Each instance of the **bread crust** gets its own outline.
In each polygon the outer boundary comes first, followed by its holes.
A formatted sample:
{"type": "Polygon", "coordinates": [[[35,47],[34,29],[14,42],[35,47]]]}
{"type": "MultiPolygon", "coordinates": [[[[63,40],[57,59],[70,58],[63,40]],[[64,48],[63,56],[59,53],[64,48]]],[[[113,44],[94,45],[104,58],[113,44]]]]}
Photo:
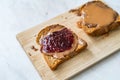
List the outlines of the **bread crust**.
{"type": "MultiPolygon", "coordinates": [[[[67,54],[64,58],[60,59],[55,58],[52,56],[44,54],[42,54],[44,58],[51,70],[56,70],[59,65],[67,60],[71,58],[80,52],[87,47],[87,43],[83,40],[79,38],[82,42],[84,44],[78,44],[73,53],[74,54],[68,55],[67,54]]],[[[42,37],[42,35],[45,35],[51,30],[53,30],[54,33],[55,30],[52,29],[58,28],[57,29],[65,28],[64,27],[63,25],[55,24],[53,25],[48,26],[40,31],[37,36],[36,39],[37,44],[41,46],[39,42],[39,41],[42,37]]],[[[73,34],[76,36],[77,36],[74,32],[73,34]]]]}

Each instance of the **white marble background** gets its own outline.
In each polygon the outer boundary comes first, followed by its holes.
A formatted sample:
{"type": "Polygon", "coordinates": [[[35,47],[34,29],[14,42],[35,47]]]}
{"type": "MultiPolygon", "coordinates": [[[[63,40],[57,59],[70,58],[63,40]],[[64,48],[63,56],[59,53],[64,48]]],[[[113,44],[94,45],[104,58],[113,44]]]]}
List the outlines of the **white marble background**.
{"type": "MultiPolygon", "coordinates": [[[[25,53],[16,39],[16,34],[20,32],[47,20],[60,14],[72,8],[74,8],[88,1],[89,0],[0,0],[0,80],[41,80],[36,70],[28,58],[25,53]]],[[[118,52],[101,62],[97,64],[83,72],[84,73],[79,74],[70,80],[120,80],[120,51],[118,52]]],[[[106,0],[104,1],[120,13],[120,0],[106,0]]]]}

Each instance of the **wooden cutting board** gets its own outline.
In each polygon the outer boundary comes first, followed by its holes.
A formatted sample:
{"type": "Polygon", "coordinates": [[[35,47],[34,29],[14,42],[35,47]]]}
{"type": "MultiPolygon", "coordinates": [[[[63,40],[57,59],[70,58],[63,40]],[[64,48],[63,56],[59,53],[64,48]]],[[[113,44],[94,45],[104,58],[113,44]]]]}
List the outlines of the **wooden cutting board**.
{"type": "Polygon", "coordinates": [[[115,30],[111,32],[107,36],[105,35],[98,37],[92,37],[87,35],[82,29],[78,28],[76,22],[81,18],[72,13],[67,12],[54,18],[48,21],[34,27],[18,34],[17,37],[18,40],[22,46],[28,56],[33,64],[36,68],[38,72],[41,76],[43,80],[63,80],[68,79],[74,75],[84,70],[94,64],[106,57],[112,54],[119,49],[120,49],[120,29],[115,30]],[[61,24],[69,28],[73,31],[80,37],[87,41],[88,45],[87,49],[83,51],[71,59],[65,62],[58,67],[57,70],[53,71],[51,71],[49,67],[48,67],[39,50],[39,45],[37,45],[35,41],[37,33],[42,29],[47,26],[52,24],[61,24]]]}

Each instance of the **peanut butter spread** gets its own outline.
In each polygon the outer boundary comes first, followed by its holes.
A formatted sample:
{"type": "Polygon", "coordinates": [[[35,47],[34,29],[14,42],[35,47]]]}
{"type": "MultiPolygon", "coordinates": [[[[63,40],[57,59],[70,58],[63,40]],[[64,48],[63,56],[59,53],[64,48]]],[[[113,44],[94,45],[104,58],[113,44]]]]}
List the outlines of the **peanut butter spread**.
{"type": "Polygon", "coordinates": [[[83,18],[82,17],[83,20],[82,25],[87,26],[89,28],[97,27],[102,26],[110,25],[114,20],[116,20],[118,14],[114,11],[112,10],[114,9],[112,9],[100,1],[91,1],[93,2],[89,2],[82,7],[81,10],[81,15],[83,18]]]}

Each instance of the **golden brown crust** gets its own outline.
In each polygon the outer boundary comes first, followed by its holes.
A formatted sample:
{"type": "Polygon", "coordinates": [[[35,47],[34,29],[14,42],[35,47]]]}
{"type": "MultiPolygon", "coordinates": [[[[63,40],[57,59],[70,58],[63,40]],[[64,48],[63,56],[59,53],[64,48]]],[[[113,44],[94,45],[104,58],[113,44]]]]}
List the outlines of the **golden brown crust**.
{"type": "Polygon", "coordinates": [[[67,57],[63,59],[57,59],[51,56],[45,55],[43,53],[44,59],[45,59],[47,63],[50,68],[50,69],[55,70],[57,67],[59,65],[71,57],[67,57]]]}
{"type": "MultiPolygon", "coordinates": [[[[42,54],[44,58],[51,70],[55,70],[59,65],[72,57],[77,54],[81,51],[87,47],[87,44],[84,40],[80,39],[81,42],[82,40],[82,44],[78,44],[78,45],[74,52],[73,53],[75,54],[65,56],[63,59],[58,59],[48,55],[42,54]]],[[[64,27],[64,26],[57,24],[53,25],[48,26],[40,31],[38,34],[37,39],[36,37],[36,41],[40,46],[39,41],[42,36],[42,35],[46,35],[49,31],[57,27],[58,28],[60,29],[64,27]]],[[[75,33],[74,35],[76,35],[75,33]]]]}
{"type": "MultiPolygon", "coordinates": [[[[103,28],[97,28],[99,29],[95,28],[91,28],[91,29],[85,26],[82,27],[83,30],[88,34],[92,36],[99,36],[103,34],[108,33],[108,32],[118,28],[120,25],[120,23],[118,22],[114,22],[116,23],[113,23],[109,26],[105,26],[106,28],[107,29],[103,28]]],[[[81,28],[81,25],[78,23],[77,25],[81,28]]],[[[103,25],[103,27],[104,27],[104,26],[103,25]]]]}

